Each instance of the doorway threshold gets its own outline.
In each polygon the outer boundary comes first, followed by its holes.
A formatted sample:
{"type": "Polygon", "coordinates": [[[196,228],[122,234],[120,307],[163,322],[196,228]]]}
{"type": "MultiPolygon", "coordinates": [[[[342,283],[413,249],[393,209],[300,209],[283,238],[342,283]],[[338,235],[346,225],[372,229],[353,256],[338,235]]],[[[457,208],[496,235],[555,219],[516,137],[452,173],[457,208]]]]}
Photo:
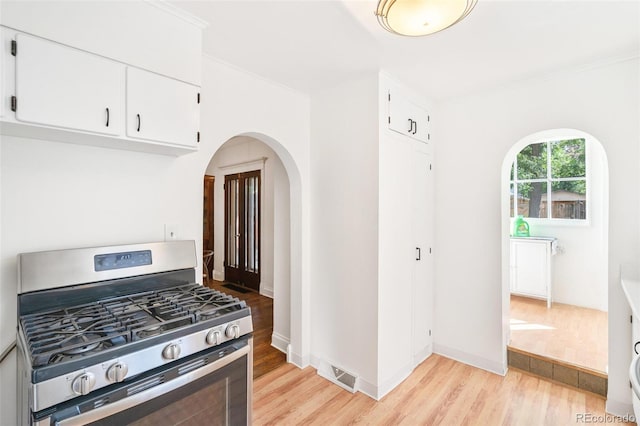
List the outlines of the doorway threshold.
{"type": "Polygon", "coordinates": [[[546,379],[595,394],[606,398],[608,385],[608,375],[602,372],[575,365],[562,361],[508,346],[507,348],[508,360],[508,366],[531,374],[546,379]]]}

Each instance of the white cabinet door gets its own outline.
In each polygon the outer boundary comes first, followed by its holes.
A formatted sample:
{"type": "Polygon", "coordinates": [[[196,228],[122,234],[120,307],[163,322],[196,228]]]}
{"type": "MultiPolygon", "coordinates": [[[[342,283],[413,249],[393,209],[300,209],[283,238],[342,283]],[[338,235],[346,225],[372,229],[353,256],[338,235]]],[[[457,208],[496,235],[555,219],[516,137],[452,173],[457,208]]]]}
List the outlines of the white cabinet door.
{"type": "Polygon", "coordinates": [[[390,129],[406,136],[409,136],[413,130],[413,121],[409,117],[409,103],[400,95],[394,91],[393,93],[389,91],[388,98],[388,125],[390,129]]]}
{"type": "Polygon", "coordinates": [[[418,106],[412,103],[408,103],[409,113],[409,118],[414,122],[413,126],[413,130],[409,136],[419,141],[427,143],[430,138],[429,131],[430,117],[426,111],[418,106]]]}
{"type": "Polygon", "coordinates": [[[128,137],[191,147],[196,147],[199,139],[199,104],[198,99],[199,87],[135,68],[127,67],[127,121],[126,128],[128,137]]]}
{"type": "Polygon", "coordinates": [[[432,338],[431,334],[433,311],[433,263],[432,248],[433,235],[432,231],[433,217],[433,178],[431,164],[431,156],[423,151],[424,144],[413,142],[418,147],[413,151],[412,207],[412,231],[415,242],[415,258],[413,274],[412,309],[412,352],[415,362],[420,362],[425,355],[424,350],[431,344],[432,338]]]}
{"type": "Polygon", "coordinates": [[[511,278],[512,276],[511,289],[512,293],[545,298],[549,300],[550,280],[550,242],[532,240],[532,241],[513,239],[511,241],[511,278]]]}
{"type": "Polygon", "coordinates": [[[122,134],[124,126],[124,65],[59,44],[24,34],[16,34],[16,120],[23,122],[112,135],[122,134]]]}
{"type": "Polygon", "coordinates": [[[388,94],[388,125],[390,129],[404,135],[426,143],[430,140],[429,131],[429,115],[424,109],[407,100],[400,92],[394,91],[392,94],[391,90],[388,94]]]}

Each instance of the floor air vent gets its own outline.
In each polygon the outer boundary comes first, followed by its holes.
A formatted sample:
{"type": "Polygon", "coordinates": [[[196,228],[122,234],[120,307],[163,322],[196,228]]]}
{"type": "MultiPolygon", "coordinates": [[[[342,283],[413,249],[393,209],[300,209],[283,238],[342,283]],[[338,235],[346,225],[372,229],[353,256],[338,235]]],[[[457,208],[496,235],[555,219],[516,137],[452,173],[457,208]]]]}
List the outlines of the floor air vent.
{"type": "Polygon", "coordinates": [[[348,390],[355,393],[355,388],[356,376],[345,371],[335,366],[331,366],[336,381],[348,390]]]}

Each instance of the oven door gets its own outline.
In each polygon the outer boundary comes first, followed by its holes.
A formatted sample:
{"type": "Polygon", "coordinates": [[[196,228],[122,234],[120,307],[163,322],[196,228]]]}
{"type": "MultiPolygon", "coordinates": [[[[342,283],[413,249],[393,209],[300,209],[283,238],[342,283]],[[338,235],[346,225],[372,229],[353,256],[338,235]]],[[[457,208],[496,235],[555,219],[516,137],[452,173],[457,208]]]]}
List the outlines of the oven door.
{"type": "Polygon", "coordinates": [[[252,338],[237,340],[230,344],[197,354],[142,374],[131,381],[113,385],[56,407],[55,412],[46,418],[34,418],[36,425],[178,425],[201,425],[205,424],[228,425],[251,424],[252,362],[252,338]]]}

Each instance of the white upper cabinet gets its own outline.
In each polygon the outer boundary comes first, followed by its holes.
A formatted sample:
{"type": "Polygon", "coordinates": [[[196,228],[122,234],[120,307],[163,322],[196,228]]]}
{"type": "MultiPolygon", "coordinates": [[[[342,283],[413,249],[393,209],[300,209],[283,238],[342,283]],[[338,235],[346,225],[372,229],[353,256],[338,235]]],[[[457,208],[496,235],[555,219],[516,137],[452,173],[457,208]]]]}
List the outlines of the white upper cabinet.
{"type": "Polygon", "coordinates": [[[429,128],[430,117],[428,113],[422,108],[410,101],[401,92],[393,90],[388,92],[388,123],[389,129],[422,142],[428,143],[430,139],[429,128]]]}
{"type": "Polygon", "coordinates": [[[149,140],[190,147],[196,147],[199,140],[199,87],[132,67],[127,67],[127,93],[126,97],[127,117],[126,133],[128,137],[149,140]]]}
{"type": "Polygon", "coordinates": [[[0,118],[0,133],[8,135],[171,155],[182,155],[198,150],[199,137],[199,87],[194,85],[52,41],[19,32],[5,27],[1,27],[2,59],[3,114],[0,118]]]}
{"type": "Polygon", "coordinates": [[[93,132],[108,135],[120,135],[124,133],[124,85],[125,65],[75,49],[49,41],[23,34],[17,34],[14,45],[16,65],[16,83],[14,107],[16,121],[76,130],[93,132]]]}

